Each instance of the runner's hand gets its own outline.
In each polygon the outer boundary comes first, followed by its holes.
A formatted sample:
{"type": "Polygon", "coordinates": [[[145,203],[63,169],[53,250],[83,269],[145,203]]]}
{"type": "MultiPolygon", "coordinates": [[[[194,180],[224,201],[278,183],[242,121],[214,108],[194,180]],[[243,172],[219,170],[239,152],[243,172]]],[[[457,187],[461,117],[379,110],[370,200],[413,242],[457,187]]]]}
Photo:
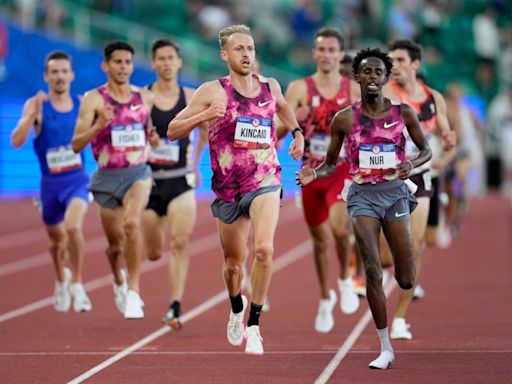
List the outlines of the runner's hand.
{"type": "Polygon", "coordinates": [[[225,103],[218,101],[214,101],[208,108],[208,109],[204,111],[204,117],[205,117],[204,121],[208,121],[220,118],[226,115],[226,108],[227,107],[225,103]]]}
{"type": "Polygon", "coordinates": [[[289,153],[294,160],[298,160],[303,156],[304,150],[304,138],[302,134],[298,132],[297,132],[294,139],[293,140],[290,144],[289,151],[289,153]]]}
{"type": "Polygon", "coordinates": [[[296,184],[302,186],[306,185],[310,183],[314,180],[316,179],[316,174],[314,170],[307,165],[305,165],[300,171],[296,172],[296,184]]]}

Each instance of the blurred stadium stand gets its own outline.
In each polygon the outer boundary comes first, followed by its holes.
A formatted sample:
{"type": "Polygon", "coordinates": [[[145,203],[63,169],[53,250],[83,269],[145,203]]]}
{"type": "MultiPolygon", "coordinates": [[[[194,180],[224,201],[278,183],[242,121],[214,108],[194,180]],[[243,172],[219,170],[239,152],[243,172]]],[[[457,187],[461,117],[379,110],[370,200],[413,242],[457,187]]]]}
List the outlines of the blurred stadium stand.
{"type": "MultiPolygon", "coordinates": [[[[393,15],[397,8],[406,7],[407,16],[417,29],[415,37],[425,48],[422,70],[431,86],[443,91],[447,83],[455,80],[464,85],[464,92],[471,97],[471,103],[482,108],[478,86],[475,81],[475,68],[478,62],[472,35],[472,21],[489,3],[499,9],[497,26],[512,26],[512,2],[503,0],[295,0],[235,0],[215,1],[193,0],[0,0],[0,195],[24,192],[34,193],[38,188],[38,171],[31,143],[27,143],[21,150],[10,150],[9,135],[20,114],[24,100],[40,89],[47,89],[42,77],[44,56],[51,50],[64,49],[73,56],[77,76],[73,84],[73,93],[82,93],[101,84],[105,79],[99,68],[102,56],[101,48],[107,40],[124,39],[136,48],[137,69],[132,78],[133,84],[146,85],[154,79],[149,67],[150,47],[155,38],[171,37],[181,45],[185,65],[181,74],[181,83],[192,86],[226,74],[225,63],[220,59],[216,34],[219,28],[212,32],[210,22],[222,20],[229,23],[245,23],[252,28],[263,73],[278,79],[284,89],[291,80],[314,71],[311,55],[312,32],[321,26],[339,27],[346,39],[346,50],[353,51],[370,46],[385,47],[387,41],[395,37],[393,15]],[[207,15],[224,16],[216,19],[207,15]]],[[[202,159],[204,191],[209,187],[208,157],[202,159]]],[[[280,155],[284,168],[298,166],[289,162],[285,151],[280,155]]],[[[287,180],[292,188],[293,180],[287,180]]]]}

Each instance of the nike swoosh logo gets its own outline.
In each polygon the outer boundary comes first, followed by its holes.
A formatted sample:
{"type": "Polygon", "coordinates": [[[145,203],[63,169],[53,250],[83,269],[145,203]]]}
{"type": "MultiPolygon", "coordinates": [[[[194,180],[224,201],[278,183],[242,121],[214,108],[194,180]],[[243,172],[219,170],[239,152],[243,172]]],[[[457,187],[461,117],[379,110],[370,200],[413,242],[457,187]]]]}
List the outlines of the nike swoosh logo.
{"type": "Polygon", "coordinates": [[[345,98],[341,98],[337,100],[337,102],[340,106],[341,105],[346,102],[347,99],[345,98]]]}
{"type": "Polygon", "coordinates": [[[409,214],[408,212],[398,213],[400,212],[395,212],[395,217],[398,218],[409,214]]]}
{"type": "Polygon", "coordinates": [[[258,102],[258,106],[261,107],[263,107],[268,104],[272,102],[271,101],[268,101],[264,102],[258,102]]]}
{"type": "Polygon", "coordinates": [[[391,127],[397,124],[399,124],[399,121],[395,121],[397,122],[389,123],[384,123],[384,128],[386,129],[391,127]]]}
{"type": "Polygon", "coordinates": [[[140,107],[141,109],[141,105],[130,105],[130,109],[133,111],[137,111],[140,107]]]}

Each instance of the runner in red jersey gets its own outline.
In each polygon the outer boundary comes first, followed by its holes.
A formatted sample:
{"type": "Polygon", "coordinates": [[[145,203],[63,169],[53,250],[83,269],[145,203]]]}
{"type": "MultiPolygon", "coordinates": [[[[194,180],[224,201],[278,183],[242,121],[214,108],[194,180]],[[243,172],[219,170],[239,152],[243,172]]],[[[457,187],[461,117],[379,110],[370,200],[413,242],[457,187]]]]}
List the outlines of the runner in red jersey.
{"type": "MultiPolygon", "coordinates": [[[[315,265],[320,287],[321,298],[315,322],[316,332],[327,333],[334,327],[334,319],[332,313],[337,297],[335,290],[330,289],[329,268],[330,246],[331,233],[335,240],[335,248],[340,267],[338,277],[341,311],[346,314],[354,313],[359,308],[359,300],[353,289],[352,279],[349,273],[350,235],[351,230],[346,207],[346,199],[344,195],[351,183],[348,164],[342,155],[338,160],[336,172],[328,178],[316,180],[302,188],[302,203],[305,219],[313,241],[315,265]]],[[[324,161],[330,140],[330,123],[335,114],[359,98],[360,92],[356,83],[340,74],[340,62],[344,55],[344,41],[339,31],[329,28],[322,28],[315,34],[313,56],[317,66],[316,72],[311,76],[291,82],[284,97],[294,109],[298,120],[303,129],[306,141],[303,164],[315,168],[324,161]]],[[[287,132],[282,130],[280,137],[287,132]]]]}

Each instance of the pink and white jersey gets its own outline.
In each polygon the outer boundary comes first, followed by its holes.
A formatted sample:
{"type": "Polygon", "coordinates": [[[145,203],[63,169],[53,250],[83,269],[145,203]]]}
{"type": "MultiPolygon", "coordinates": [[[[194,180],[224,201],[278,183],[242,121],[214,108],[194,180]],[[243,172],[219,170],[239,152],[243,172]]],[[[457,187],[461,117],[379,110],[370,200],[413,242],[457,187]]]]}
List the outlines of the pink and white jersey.
{"type": "Polygon", "coordinates": [[[401,103],[393,102],[388,115],[381,119],[374,120],[363,113],[360,102],[355,102],[352,107],[353,111],[353,121],[351,133],[346,136],[344,141],[347,155],[350,162],[350,173],[353,177],[354,182],[359,184],[376,183],[397,179],[396,166],[400,163],[405,161],[405,151],[406,139],[403,132],[405,128],[404,120],[401,114],[401,103]]]}
{"type": "Polygon", "coordinates": [[[132,99],[127,103],[122,104],[112,99],[105,84],[97,89],[102,96],[106,105],[112,106],[113,110],[113,121],[108,125],[95,136],[91,142],[94,157],[97,161],[100,168],[125,168],[145,163],[147,155],[147,140],[146,129],[149,114],[147,109],[138,90],[132,88],[132,99]]]}
{"type": "Polygon", "coordinates": [[[267,79],[261,76],[253,75],[260,82],[260,92],[258,96],[253,98],[247,98],[236,91],[231,82],[229,76],[218,79],[227,94],[227,107],[225,116],[216,120],[208,129],[208,137],[210,149],[210,157],[213,174],[212,179],[212,189],[218,198],[227,202],[232,202],[240,198],[247,193],[269,186],[281,185],[281,171],[275,147],[275,143],[277,139],[273,120],[276,109],[276,103],[271,93],[267,79]]]}

